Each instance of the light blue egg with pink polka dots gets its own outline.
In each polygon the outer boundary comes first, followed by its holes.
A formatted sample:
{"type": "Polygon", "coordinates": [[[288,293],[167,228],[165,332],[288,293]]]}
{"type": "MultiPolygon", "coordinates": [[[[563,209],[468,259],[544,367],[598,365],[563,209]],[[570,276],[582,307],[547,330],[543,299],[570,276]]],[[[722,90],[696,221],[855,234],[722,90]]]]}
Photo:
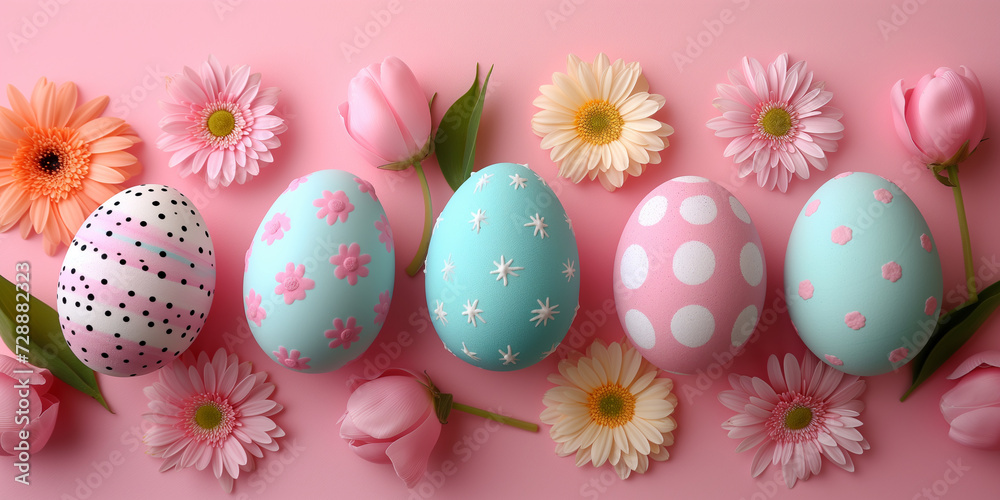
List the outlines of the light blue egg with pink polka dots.
{"type": "Polygon", "coordinates": [[[925,220],[910,198],[895,184],[877,175],[858,172],[845,172],[828,181],[812,195],[799,214],[792,230],[785,258],[785,286],[790,317],[800,337],[814,354],[829,365],[848,374],[863,376],[879,375],[899,368],[911,360],[927,342],[940,313],[943,290],[942,269],[935,241],[925,220]]]}
{"type": "Polygon", "coordinates": [[[246,252],[243,291],[244,311],[252,334],[270,359],[294,371],[318,373],[339,369],[365,352],[375,339],[386,319],[392,295],[395,267],[393,236],[385,212],[371,183],[349,172],[331,169],[318,171],[293,180],[277,198],[264,216],[246,252]]]}

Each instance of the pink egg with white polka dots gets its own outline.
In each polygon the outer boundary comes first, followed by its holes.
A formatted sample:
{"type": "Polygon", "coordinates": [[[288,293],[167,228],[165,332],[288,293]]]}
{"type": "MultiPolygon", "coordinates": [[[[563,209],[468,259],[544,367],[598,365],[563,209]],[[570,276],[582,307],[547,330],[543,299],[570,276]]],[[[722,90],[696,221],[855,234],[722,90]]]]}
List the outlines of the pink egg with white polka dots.
{"type": "Polygon", "coordinates": [[[672,179],[657,187],[640,202],[628,220],[619,242],[614,267],[614,292],[619,318],[628,336],[645,358],[660,368],[674,373],[691,374],[718,359],[726,359],[739,352],[752,333],[761,314],[766,288],[766,265],[759,235],[745,207],[726,189],[705,178],[688,176],[672,179]]]}

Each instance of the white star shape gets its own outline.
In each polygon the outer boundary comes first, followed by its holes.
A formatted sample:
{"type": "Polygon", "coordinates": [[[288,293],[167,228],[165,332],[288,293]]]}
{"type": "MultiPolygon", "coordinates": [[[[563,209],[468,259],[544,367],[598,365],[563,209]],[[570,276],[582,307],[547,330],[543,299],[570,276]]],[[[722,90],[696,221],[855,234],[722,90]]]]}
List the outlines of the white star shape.
{"type": "Polygon", "coordinates": [[[473,360],[478,361],[481,359],[476,355],[477,353],[469,350],[464,342],[462,342],[462,349],[463,353],[473,360]]]}
{"type": "Polygon", "coordinates": [[[490,182],[489,180],[494,174],[484,173],[477,181],[474,191],[475,193],[481,190],[490,182]]]}
{"type": "Polygon", "coordinates": [[[516,365],[517,357],[520,353],[518,352],[512,354],[512,350],[509,344],[506,353],[502,350],[497,351],[503,356],[499,359],[504,362],[503,365],[514,364],[516,365]]]}
{"type": "Polygon", "coordinates": [[[569,259],[567,259],[567,262],[563,264],[564,270],[560,272],[567,277],[567,282],[570,282],[576,273],[575,267],[575,263],[569,259]]]}
{"type": "Polygon", "coordinates": [[[508,275],[519,276],[519,274],[513,271],[523,270],[525,267],[511,266],[513,259],[507,260],[504,259],[504,255],[501,255],[499,262],[493,260],[493,264],[498,268],[490,272],[489,274],[497,274],[496,281],[503,280],[504,286],[507,286],[508,279],[508,275]]]}
{"type": "Polygon", "coordinates": [[[441,321],[445,326],[448,322],[446,317],[448,313],[444,309],[444,303],[440,301],[436,301],[438,305],[434,311],[435,319],[441,321]]]}
{"type": "Polygon", "coordinates": [[[435,223],[432,229],[432,232],[437,230],[438,227],[443,218],[439,216],[439,217],[436,218],[435,223]]]}
{"type": "Polygon", "coordinates": [[[571,323],[574,322],[578,314],[578,312],[581,306],[578,304],[577,304],[574,309],[574,313],[571,323]]]}
{"type": "Polygon", "coordinates": [[[522,177],[520,177],[518,173],[513,173],[515,174],[508,176],[511,180],[510,186],[514,186],[514,190],[517,190],[518,188],[522,188],[526,189],[526,185],[527,179],[522,177]]]}
{"type": "Polygon", "coordinates": [[[445,350],[450,353],[454,355],[454,354],[448,347],[446,343],[442,340],[442,344],[445,350]]]}
{"type": "Polygon", "coordinates": [[[478,234],[481,228],[481,225],[486,222],[487,217],[482,209],[477,209],[477,212],[469,212],[473,216],[472,220],[467,221],[472,224],[472,229],[478,234]]]}
{"type": "Polygon", "coordinates": [[[444,280],[446,281],[450,280],[451,276],[454,272],[455,266],[452,259],[452,255],[450,253],[449,256],[444,262],[444,266],[441,270],[444,280]]]}
{"type": "Polygon", "coordinates": [[[478,299],[473,301],[467,300],[467,302],[464,306],[466,310],[461,314],[468,317],[467,323],[471,323],[473,327],[477,327],[476,319],[485,324],[486,320],[482,318],[481,313],[485,312],[478,308],[478,299]]]}
{"type": "Polygon", "coordinates": [[[532,310],[530,312],[537,315],[533,317],[528,321],[534,321],[536,327],[540,325],[547,326],[547,320],[554,320],[554,315],[561,312],[554,310],[559,307],[559,304],[549,306],[549,298],[547,297],[544,305],[540,299],[536,299],[540,307],[541,308],[532,310]]]}
{"type": "Polygon", "coordinates": [[[542,354],[540,359],[543,359],[554,353],[558,348],[559,344],[552,344],[550,350],[547,351],[543,353],[542,354]]]}
{"type": "Polygon", "coordinates": [[[573,229],[572,221],[571,220],[568,216],[568,214],[564,214],[564,219],[570,231],[576,233],[573,229]]]}
{"type": "Polygon", "coordinates": [[[540,181],[543,186],[547,186],[547,184],[543,177],[538,174],[539,173],[534,173],[535,177],[540,181]]]}
{"type": "Polygon", "coordinates": [[[544,221],[544,217],[540,217],[538,213],[534,214],[536,215],[530,217],[531,222],[527,223],[522,226],[527,227],[534,227],[533,236],[537,235],[541,232],[541,238],[543,239],[549,235],[545,229],[549,226],[544,221]]]}

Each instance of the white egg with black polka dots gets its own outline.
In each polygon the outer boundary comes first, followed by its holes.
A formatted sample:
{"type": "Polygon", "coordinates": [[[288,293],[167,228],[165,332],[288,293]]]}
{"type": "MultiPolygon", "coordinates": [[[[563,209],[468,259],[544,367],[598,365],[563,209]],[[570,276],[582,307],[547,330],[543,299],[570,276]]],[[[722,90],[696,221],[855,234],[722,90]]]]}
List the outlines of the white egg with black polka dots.
{"type": "Polygon", "coordinates": [[[86,365],[98,373],[121,377],[141,375],[162,368],[188,348],[202,329],[213,300],[216,277],[214,249],[205,221],[193,203],[176,189],[164,185],[147,184],[130,188],[113,196],[87,217],[67,251],[59,276],[57,294],[57,308],[64,337],[75,355],[86,365]]]}

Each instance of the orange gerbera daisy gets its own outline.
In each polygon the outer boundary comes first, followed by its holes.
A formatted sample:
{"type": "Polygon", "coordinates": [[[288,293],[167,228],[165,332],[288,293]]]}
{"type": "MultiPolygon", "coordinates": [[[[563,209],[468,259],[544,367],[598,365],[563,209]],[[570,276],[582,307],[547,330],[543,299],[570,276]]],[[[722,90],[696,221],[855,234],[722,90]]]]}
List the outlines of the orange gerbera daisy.
{"type": "Polygon", "coordinates": [[[112,117],[100,117],[110,101],[107,96],[98,97],[77,108],[77,87],[71,81],[58,86],[42,77],[34,87],[29,102],[20,91],[9,85],[6,91],[12,110],[0,106],[0,232],[4,232],[19,224],[21,237],[27,238],[32,230],[42,235],[45,254],[54,255],[60,243],[69,244],[86,217],[103,202],[121,190],[116,186],[142,170],[137,158],[124,150],[139,142],[139,138],[123,119],[112,117]]]}

